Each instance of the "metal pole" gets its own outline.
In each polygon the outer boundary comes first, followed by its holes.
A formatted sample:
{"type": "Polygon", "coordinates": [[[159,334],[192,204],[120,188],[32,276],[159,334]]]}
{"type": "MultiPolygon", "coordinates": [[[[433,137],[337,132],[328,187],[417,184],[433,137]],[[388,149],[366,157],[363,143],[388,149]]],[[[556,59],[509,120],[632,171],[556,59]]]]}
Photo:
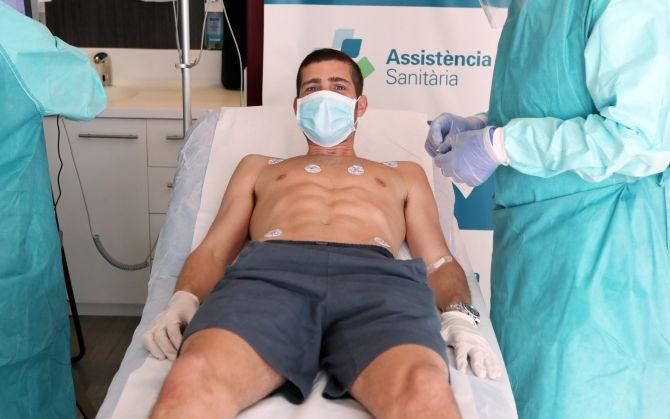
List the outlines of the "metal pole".
{"type": "Polygon", "coordinates": [[[190,73],[190,59],[189,55],[190,47],[190,30],[189,23],[190,17],[189,4],[189,0],[181,0],[181,35],[182,57],[181,67],[182,77],[182,92],[183,124],[183,132],[184,138],[191,124],[192,119],[191,106],[190,73]]]}

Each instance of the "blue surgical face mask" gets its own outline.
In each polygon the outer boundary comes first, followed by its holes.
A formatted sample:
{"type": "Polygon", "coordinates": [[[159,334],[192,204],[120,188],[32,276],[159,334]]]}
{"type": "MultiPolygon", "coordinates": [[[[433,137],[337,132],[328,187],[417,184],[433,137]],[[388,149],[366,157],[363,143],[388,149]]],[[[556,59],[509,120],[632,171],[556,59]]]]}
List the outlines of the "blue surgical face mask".
{"type": "Polygon", "coordinates": [[[354,115],[357,101],[343,95],[327,90],[320,90],[297,100],[297,122],[309,140],[322,147],[333,147],[345,140],[355,129],[354,115]]]}

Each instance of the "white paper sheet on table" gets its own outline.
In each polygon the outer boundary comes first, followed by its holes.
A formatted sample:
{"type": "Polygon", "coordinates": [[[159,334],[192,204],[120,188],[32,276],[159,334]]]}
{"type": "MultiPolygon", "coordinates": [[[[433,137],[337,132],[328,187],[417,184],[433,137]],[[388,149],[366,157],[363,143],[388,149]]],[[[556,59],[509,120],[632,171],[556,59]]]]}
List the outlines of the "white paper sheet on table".
{"type": "MultiPolygon", "coordinates": [[[[171,365],[168,361],[152,360],[141,346],[140,338],[151,320],[166,304],[174,288],[179,269],[190,249],[198,245],[206,233],[217,211],[226,185],[239,160],[246,154],[255,153],[285,158],[306,152],[306,144],[296,125],[290,108],[259,108],[223,109],[220,118],[211,117],[196,127],[180,155],[180,162],[172,201],[158,245],[150,283],[149,297],[143,316],[120,370],[114,380],[98,417],[131,418],[147,416],[171,365]],[[201,188],[196,177],[203,176],[205,164],[207,170],[201,188]],[[185,247],[184,240],[190,240],[185,247]]],[[[448,245],[468,276],[475,306],[483,307],[481,293],[473,277],[453,213],[454,195],[451,181],[435,172],[431,160],[422,149],[427,127],[425,115],[411,112],[370,110],[360,122],[356,142],[356,151],[359,156],[377,161],[410,160],[422,165],[434,189],[440,210],[440,219],[448,245]]],[[[511,390],[506,376],[496,381],[475,378],[471,373],[459,373],[450,361],[451,383],[464,418],[480,418],[505,419],[517,417],[511,390]]],[[[301,405],[293,405],[280,396],[267,398],[241,414],[241,419],[280,418],[370,418],[367,412],[353,400],[329,401],[320,395],[326,379],[321,373],[309,398],[301,405]]],[[[497,350],[498,346],[488,318],[484,318],[481,327],[482,333],[497,350]]],[[[406,258],[410,255],[405,247],[400,256],[406,258]]]]}

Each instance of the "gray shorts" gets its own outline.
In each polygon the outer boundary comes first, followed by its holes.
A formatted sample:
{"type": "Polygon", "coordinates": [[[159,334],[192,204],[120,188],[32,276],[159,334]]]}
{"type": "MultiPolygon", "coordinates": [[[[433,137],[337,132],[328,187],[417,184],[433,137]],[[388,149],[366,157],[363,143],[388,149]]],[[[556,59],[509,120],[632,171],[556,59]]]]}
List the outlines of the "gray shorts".
{"type": "Polygon", "coordinates": [[[403,344],[418,344],[432,349],[446,360],[446,346],[440,334],[440,325],[433,294],[428,286],[425,266],[421,259],[403,261],[394,259],[388,250],[379,246],[273,240],[248,243],[199,309],[184,333],[184,340],[197,331],[210,328],[226,329],[240,336],[276,371],[288,380],[282,391],[294,403],[302,402],[310,393],[314,379],[319,369],[325,370],[331,377],[323,395],[332,398],[342,397],[362,370],[380,354],[393,347],[403,344]]]}

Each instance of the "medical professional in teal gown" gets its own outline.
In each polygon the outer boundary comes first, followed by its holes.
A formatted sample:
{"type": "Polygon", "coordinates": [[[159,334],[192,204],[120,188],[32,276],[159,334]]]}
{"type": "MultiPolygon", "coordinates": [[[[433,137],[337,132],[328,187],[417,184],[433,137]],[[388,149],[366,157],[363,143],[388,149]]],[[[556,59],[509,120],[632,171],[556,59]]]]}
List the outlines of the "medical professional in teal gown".
{"type": "Polygon", "coordinates": [[[57,114],[74,119],[90,119],[102,111],[106,103],[105,93],[86,55],[54,37],[42,25],[22,15],[0,0],[0,418],[72,418],[76,415],[70,362],[69,327],[59,241],[55,220],[42,124],[42,116],[57,114]]]}
{"type": "Polygon", "coordinates": [[[444,114],[435,119],[425,146],[445,175],[476,186],[495,173],[495,195],[491,317],[501,346],[521,418],[670,419],[670,129],[670,0],[512,0],[499,45],[487,121],[444,114]]]}

